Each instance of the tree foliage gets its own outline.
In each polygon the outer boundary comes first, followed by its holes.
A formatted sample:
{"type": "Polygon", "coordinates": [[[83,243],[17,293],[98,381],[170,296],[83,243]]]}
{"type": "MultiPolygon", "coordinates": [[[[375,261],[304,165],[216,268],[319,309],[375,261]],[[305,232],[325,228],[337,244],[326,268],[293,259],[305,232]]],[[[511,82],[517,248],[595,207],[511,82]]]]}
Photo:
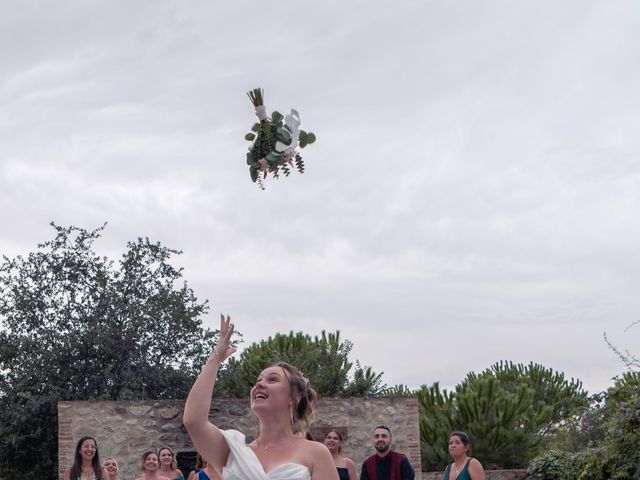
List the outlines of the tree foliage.
{"type": "Polygon", "coordinates": [[[426,471],[441,470],[448,464],[450,459],[447,447],[449,435],[453,430],[456,415],[455,408],[454,394],[445,389],[441,390],[438,381],[430,386],[423,385],[417,392],[420,412],[419,423],[421,443],[421,449],[422,469],[426,471]]]}
{"type": "Polygon", "coordinates": [[[569,380],[561,373],[532,362],[526,365],[509,362],[499,362],[479,374],[469,373],[462,385],[469,385],[484,378],[495,378],[505,389],[514,394],[523,384],[532,390],[532,405],[538,416],[532,424],[526,425],[529,429],[533,428],[538,436],[543,436],[555,431],[560,425],[565,420],[586,404],[587,393],[583,390],[581,381],[573,379],[569,380]]]}
{"type": "Polygon", "coordinates": [[[563,374],[533,363],[526,365],[500,362],[479,373],[471,372],[451,393],[440,389],[437,383],[430,387],[424,386],[417,392],[421,409],[420,427],[422,447],[423,470],[441,470],[450,460],[447,448],[449,433],[454,430],[465,430],[472,437],[474,455],[481,459],[485,467],[515,468],[525,466],[538,453],[544,438],[557,429],[564,419],[571,416],[586,404],[586,395],[580,382],[575,380],[567,381],[563,374]]]}
{"type": "Polygon", "coordinates": [[[640,478],[640,399],[640,372],[627,372],[606,391],[592,396],[589,408],[580,416],[577,425],[571,424],[568,435],[561,437],[565,442],[558,442],[555,449],[549,450],[533,460],[530,467],[532,478],[539,480],[553,480],[557,478],[569,478],[581,480],[634,480],[640,478]],[[555,474],[562,469],[567,477],[560,477],[555,474]]]}
{"type": "Polygon", "coordinates": [[[382,384],[382,373],[377,374],[369,367],[362,367],[357,360],[352,377],[350,373],[354,366],[348,359],[353,344],[348,340],[341,340],[339,331],[327,333],[323,330],[320,335],[314,337],[300,332],[284,334],[279,333],[267,339],[252,344],[244,350],[238,358],[231,357],[221,372],[216,388],[217,392],[231,396],[246,397],[258,376],[263,369],[276,362],[283,361],[296,366],[308,379],[313,387],[320,396],[362,395],[376,395],[382,393],[386,387],[382,384]]]}
{"type": "MultiPolygon", "coordinates": [[[[606,391],[595,394],[590,397],[588,405],[579,416],[564,424],[552,442],[553,450],[546,452],[532,461],[530,468],[533,478],[540,480],[551,480],[557,478],[554,472],[566,468],[577,480],[640,479],[640,363],[637,355],[627,350],[621,351],[610,342],[605,333],[605,341],[609,347],[622,361],[629,368],[606,391]]],[[[639,325],[638,321],[631,324],[627,329],[639,325]]]]}
{"type": "Polygon", "coordinates": [[[185,282],[181,282],[182,270],[171,265],[171,258],[180,252],[142,238],[129,243],[118,262],[99,256],[93,249],[94,242],[100,237],[105,225],[92,231],[76,227],[64,227],[53,225],[56,236],[25,257],[3,258],[0,268],[0,478],[8,478],[18,472],[36,478],[53,478],[57,473],[57,402],[63,400],[119,400],[184,398],[214,341],[215,332],[202,328],[201,318],[207,311],[207,302],[200,302],[185,282]]]}

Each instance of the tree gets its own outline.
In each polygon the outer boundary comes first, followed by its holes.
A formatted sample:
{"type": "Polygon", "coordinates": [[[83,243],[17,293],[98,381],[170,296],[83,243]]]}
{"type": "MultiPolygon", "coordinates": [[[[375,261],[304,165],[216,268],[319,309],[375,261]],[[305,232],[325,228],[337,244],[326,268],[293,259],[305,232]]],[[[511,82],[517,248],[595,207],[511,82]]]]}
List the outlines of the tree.
{"type": "Polygon", "coordinates": [[[417,392],[421,409],[421,437],[423,456],[423,466],[424,470],[441,469],[449,462],[447,447],[448,437],[452,430],[464,430],[473,438],[473,451],[486,466],[508,468],[525,466],[538,453],[544,439],[556,430],[565,419],[569,418],[586,405],[586,394],[578,380],[567,381],[563,374],[533,363],[526,365],[500,362],[477,374],[472,372],[450,393],[440,390],[437,384],[431,387],[424,386],[417,392]]]}
{"type": "Polygon", "coordinates": [[[382,377],[383,373],[375,373],[370,366],[363,367],[357,359],[356,366],[352,379],[348,385],[344,394],[348,396],[377,396],[381,395],[388,396],[406,396],[412,394],[406,389],[401,393],[402,386],[387,387],[383,382],[382,377]]]}
{"type": "Polygon", "coordinates": [[[571,424],[571,429],[563,439],[564,443],[558,443],[555,448],[546,452],[531,461],[530,472],[535,480],[550,480],[558,478],[577,478],[581,480],[636,479],[640,478],[640,395],[640,372],[628,371],[615,381],[614,385],[605,391],[593,396],[590,406],[581,417],[577,425],[571,424]],[[557,472],[562,472],[566,477],[559,477],[557,472]]]}
{"type": "Polygon", "coordinates": [[[459,428],[467,431],[474,440],[473,447],[474,454],[481,458],[486,467],[494,467],[511,468],[525,466],[535,453],[542,439],[537,433],[542,425],[547,423],[551,413],[551,407],[547,405],[536,405],[533,400],[534,394],[533,390],[523,383],[518,384],[516,390],[512,391],[496,378],[481,378],[471,384],[463,384],[456,389],[456,402],[459,428]]]}
{"type": "MultiPolygon", "coordinates": [[[[555,478],[555,472],[562,471],[569,472],[567,478],[578,478],[582,480],[627,479],[640,479],[640,388],[640,358],[628,350],[622,351],[612,344],[605,333],[604,338],[608,346],[622,361],[628,369],[622,376],[616,378],[613,386],[590,397],[588,406],[583,410],[581,415],[566,423],[552,443],[553,448],[533,460],[530,469],[535,479],[548,480],[555,478]]],[[[640,324],[639,320],[626,327],[625,331],[640,324]]]]}
{"type": "Polygon", "coordinates": [[[447,447],[449,436],[452,431],[456,416],[454,398],[454,394],[449,392],[445,389],[441,390],[438,381],[431,386],[423,385],[417,392],[420,413],[419,422],[421,445],[422,471],[442,470],[449,463],[450,459],[447,447]]]}
{"type": "Polygon", "coordinates": [[[584,479],[640,479],[640,371],[627,371],[606,391],[604,410],[604,421],[602,425],[604,432],[604,438],[595,448],[587,450],[588,456],[582,471],[584,479]]]}
{"type": "Polygon", "coordinates": [[[564,374],[531,362],[527,365],[500,361],[479,374],[469,373],[461,385],[467,387],[485,379],[496,378],[502,387],[513,395],[524,385],[532,390],[531,407],[536,414],[527,419],[528,423],[522,425],[523,429],[533,433],[537,439],[549,438],[559,429],[564,422],[586,407],[587,403],[587,393],[583,390],[581,381],[574,379],[567,380],[564,374]]]}
{"type": "Polygon", "coordinates": [[[353,344],[348,340],[341,341],[339,331],[332,333],[322,331],[320,336],[312,337],[301,332],[285,334],[277,334],[264,340],[252,344],[242,352],[238,359],[231,357],[221,372],[216,388],[218,392],[228,396],[247,397],[258,376],[263,369],[276,362],[283,361],[296,366],[308,379],[312,386],[320,396],[360,395],[377,395],[384,391],[385,387],[382,383],[382,373],[376,374],[368,367],[362,367],[357,361],[352,381],[349,376],[353,365],[348,358],[353,344]]]}
{"type": "Polygon", "coordinates": [[[419,393],[421,412],[420,425],[424,468],[428,470],[443,469],[450,460],[447,448],[450,432],[457,430],[462,430],[468,433],[473,440],[473,452],[486,467],[500,467],[509,468],[521,465],[523,456],[529,454],[539,443],[538,439],[526,429],[526,425],[532,423],[531,419],[548,414],[548,409],[536,413],[532,407],[532,390],[521,384],[515,393],[510,392],[495,378],[484,378],[470,385],[461,384],[457,386],[454,392],[440,391],[437,383],[429,388],[424,387],[419,393]]]}
{"type": "Polygon", "coordinates": [[[180,252],[142,238],[127,244],[124,254],[117,263],[94,253],[93,244],[101,235],[105,225],[92,231],[76,227],[62,227],[52,224],[56,234],[54,239],[38,245],[38,251],[11,259],[4,256],[0,269],[0,478],[8,478],[18,472],[26,476],[52,478],[57,475],[57,402],[61,400],[119,400],[184,398],[214,341],[215,332],[202,328],[201,318],[208,310],[207,302],[200,302],[185,282],[181,282],[182,270],[171,265],[171,258],[180,252]]]}

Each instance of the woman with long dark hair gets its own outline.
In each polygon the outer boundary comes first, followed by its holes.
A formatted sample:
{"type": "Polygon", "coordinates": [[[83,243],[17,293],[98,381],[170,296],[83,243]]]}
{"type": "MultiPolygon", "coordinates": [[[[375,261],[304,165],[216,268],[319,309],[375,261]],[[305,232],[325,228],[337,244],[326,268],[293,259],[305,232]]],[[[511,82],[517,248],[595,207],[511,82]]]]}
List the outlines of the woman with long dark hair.
{"type": "Polygon", "coordinates": [[[356,468],[354,462],[349,458],[342,454],[342,435],[336,430],[330,430],[325,434],[323,443],[327,446],[331,454],[339,476],[339,480],[357,480],[356,468]]]}
{"type": "Polygon", "coordinates": [[[471,441],[469,437],[465,432],[457,431],[450,434],[449,443],[449,452],[454,462],[447,466],[445,471],[444,480],[485,480],[484,470],[480,462],[476,459],[471,457],[471,441]]]}
{"type": "Polygon", "coordinates": [[[64,480],[103,480],[103,473],[99,458],[97,443],[94,437],[90,436],[84,436],[79,439],[76,446],[73,465],[64,472],[64,480]]]}

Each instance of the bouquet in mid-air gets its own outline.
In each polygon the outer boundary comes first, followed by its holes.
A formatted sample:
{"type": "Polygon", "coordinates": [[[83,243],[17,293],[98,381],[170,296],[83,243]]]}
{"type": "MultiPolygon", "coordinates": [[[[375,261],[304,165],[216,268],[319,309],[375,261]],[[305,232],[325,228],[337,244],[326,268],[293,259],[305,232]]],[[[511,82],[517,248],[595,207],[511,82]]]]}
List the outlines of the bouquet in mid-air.
{"type": "Polygon", "coordinates": [[[289,175],[294,166],[300,173],[304,173],[304,165],[301,154],[295,149],[298,147],[302,148],[315,142],[316,138],[314,134],[299,129],[300,119],[298,112],[292,108],[288,115],[283,115],[277,111],[272,111],[270,118],[267,114],[263,99],[263,89],[257,88],[249,92],[248,95],[255,108],[259,123],[255,123],[250,132],[245,135],[246,140],[252,142],[246,157],[252,181],[264,189],[263,181],[270,173],[275,178],[279,178],[280,174],[289,175]]]}

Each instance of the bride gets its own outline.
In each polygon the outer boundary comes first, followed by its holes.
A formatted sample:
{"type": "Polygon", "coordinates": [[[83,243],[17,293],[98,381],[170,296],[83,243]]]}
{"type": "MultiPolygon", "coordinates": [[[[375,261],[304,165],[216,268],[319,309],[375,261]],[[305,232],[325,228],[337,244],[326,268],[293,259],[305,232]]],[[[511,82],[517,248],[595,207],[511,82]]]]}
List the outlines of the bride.
{"type": "Polygon", "coordinates": [[[338,480],[338,475],[330,453],[326,446],[318,442],[307,440],[300,433],[307,429],[316,399],[316,394],[307,381],[295,367],[281,362],[263,370],[251,390],[250,399],[251,408],[259,422],[259,435],[255,441],[247,445],[243,434],[234,430],[221,430],[208,420],[215,379],[220,366],[236,349],[230,346],[230,340],[235,328],[228,317],[221,316],[220,334],[218,342],[192,388],[186,402],[183,420],[196,448],[221,476],[223,480],[338,480]]]}

